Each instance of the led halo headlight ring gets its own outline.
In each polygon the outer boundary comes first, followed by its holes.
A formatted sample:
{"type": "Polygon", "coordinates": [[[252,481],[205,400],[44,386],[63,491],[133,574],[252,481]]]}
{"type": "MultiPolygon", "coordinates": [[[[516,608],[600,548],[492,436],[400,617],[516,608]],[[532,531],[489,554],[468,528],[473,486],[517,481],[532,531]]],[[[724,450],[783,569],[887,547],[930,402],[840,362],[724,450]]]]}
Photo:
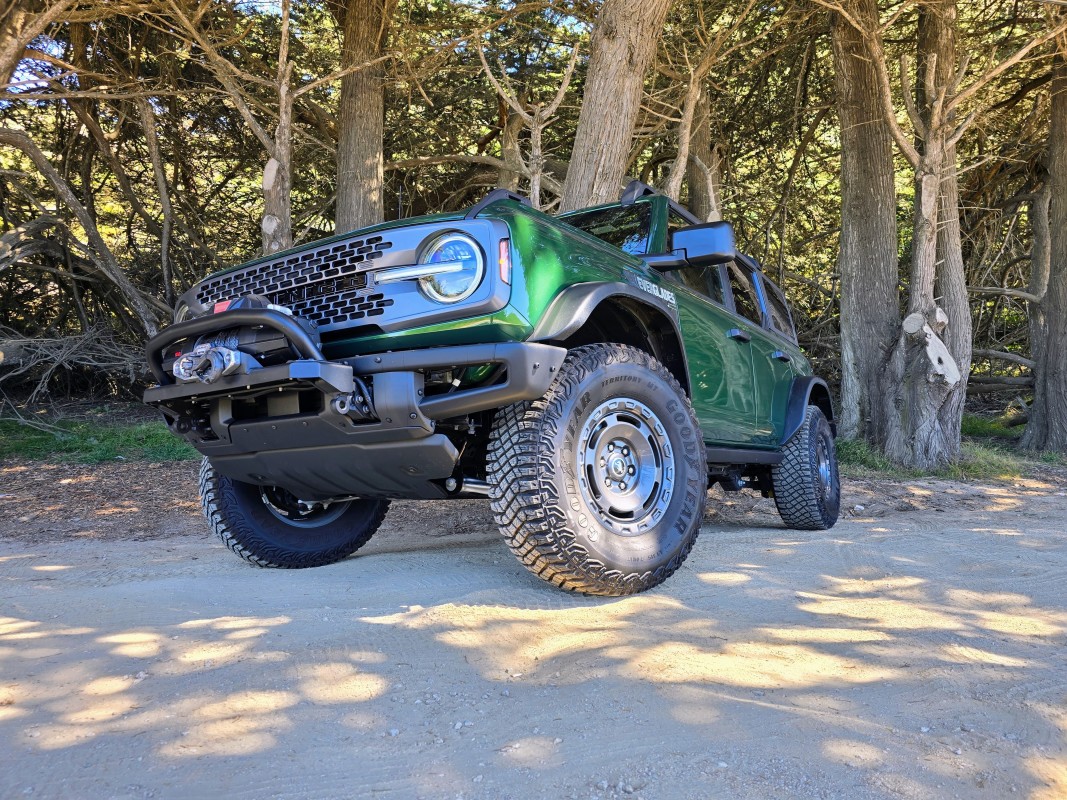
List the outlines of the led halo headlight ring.
{"type": "Polygon", "coordinates": [[[453,231],[436,237],[422,251],[418,260],[419,265],[432,268],[436,266],[452,268],[423,273],[418,280],[418,287],[423,294],[436,302],[449,304],[459,302],[471,296],[481,284],[485,274],[485,258],[478,243],[468,235],[453,231]],[[466,250],[470,257],[434,261],[435,256],[449,250],[466,250]],[[473,260],[473,270],[468,264],[473,260]]]}

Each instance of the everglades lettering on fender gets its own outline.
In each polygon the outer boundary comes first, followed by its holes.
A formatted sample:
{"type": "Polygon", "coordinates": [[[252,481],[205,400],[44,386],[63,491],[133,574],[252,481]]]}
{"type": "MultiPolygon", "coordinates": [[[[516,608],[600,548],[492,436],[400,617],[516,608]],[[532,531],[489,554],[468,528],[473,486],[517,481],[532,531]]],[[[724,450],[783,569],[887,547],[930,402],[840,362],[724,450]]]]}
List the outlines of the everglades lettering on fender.
{"type": "Polygon", "coordinates": [[[635,277],[635,281],[638,288],[663,300],[673,307],[677,307],[675,294],[671,291],[663,288],[641,277],[635,277]]]}

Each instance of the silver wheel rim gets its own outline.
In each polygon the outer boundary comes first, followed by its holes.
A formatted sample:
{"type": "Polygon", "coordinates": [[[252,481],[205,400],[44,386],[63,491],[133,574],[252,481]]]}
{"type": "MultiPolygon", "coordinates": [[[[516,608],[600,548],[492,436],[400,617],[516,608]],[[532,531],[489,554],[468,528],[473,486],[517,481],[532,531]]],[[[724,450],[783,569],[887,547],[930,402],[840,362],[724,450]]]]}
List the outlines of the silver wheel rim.
{"type": "Polygon", "coordinates": [[[287,491],[278,487],[266,487],[260,487],[260,496],[264,505],[273,516],[288,525],[300,528],[317,528],[330,524],[342,516],[350,504],[349,500],[335,503],[318,504],[308,510],[301,508],[296,497],[287,491]]]}
{"type": "Polygon", "coordinates": [[[833,468],[831,456],[826,442],[824,438],[820,436],[817,442],[816,452],[817,464],[817,471],[821,495],[824,500],[828,498],[832,492],[833,488],[833,468]]]}
{"type": "Polygon", "coordinates": [[[647,406],[633,399],[622,397],[603,402],[590,413],[579,435],[576,456],[581,494],[588,508],[604,526],[622,535],[638,534],[657,523],[666,511],[673,494],[675,471],[673,452],[667,432],[657,415],[647,406]]]}

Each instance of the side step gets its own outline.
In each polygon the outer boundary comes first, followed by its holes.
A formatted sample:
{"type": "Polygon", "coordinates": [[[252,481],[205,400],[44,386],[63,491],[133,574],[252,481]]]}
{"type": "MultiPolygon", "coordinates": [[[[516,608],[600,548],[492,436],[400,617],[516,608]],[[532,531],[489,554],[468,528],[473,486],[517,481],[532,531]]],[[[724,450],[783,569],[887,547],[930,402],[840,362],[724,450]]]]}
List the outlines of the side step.
{"type": "Polygon", "coordinates": [[[706,447],[706,459],[709,465],[775,465],[780,464],[784,457],[782,453],[778,451],[755,450],[732,448],[706,447]]]}

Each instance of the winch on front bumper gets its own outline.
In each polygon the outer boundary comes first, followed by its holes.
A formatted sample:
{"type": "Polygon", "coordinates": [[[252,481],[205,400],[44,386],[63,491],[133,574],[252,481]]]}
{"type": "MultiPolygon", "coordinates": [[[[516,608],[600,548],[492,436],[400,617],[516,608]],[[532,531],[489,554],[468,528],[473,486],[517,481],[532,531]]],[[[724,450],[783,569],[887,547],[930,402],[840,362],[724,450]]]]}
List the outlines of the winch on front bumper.
{"type": "Polygon", "coordinates": [[[144,401],[162,410],[171,429],[208,457],[216,471],[242,482],[283,487],[305,501],[352,495],[438,499],[450,494],[444,483],[456,474],[461,451],[446,434],[437,431],[437,421],[462,417],[544,395],[563,362],[567,350],[543,344],[519,342],[465,345],[380,353],[327,362],[314,338],[295,318],[273,310],[245,309],[223,312],[172,325],[145,346],[149,366],[159,385],[145,391],[144,401]],[[265,367],[250,357],[228,374],[216,369],[196,379],[192,361],[185,363],[187,380],[178,381],[163,368],[167,353],[179,360],[194,350],[193,344],[214,334],[243,329],[278,331],[297,358],[265,367]],[[487,382],[429,394],[425,377],[432,372],[486,365],[498,365],[487,382]]]}

